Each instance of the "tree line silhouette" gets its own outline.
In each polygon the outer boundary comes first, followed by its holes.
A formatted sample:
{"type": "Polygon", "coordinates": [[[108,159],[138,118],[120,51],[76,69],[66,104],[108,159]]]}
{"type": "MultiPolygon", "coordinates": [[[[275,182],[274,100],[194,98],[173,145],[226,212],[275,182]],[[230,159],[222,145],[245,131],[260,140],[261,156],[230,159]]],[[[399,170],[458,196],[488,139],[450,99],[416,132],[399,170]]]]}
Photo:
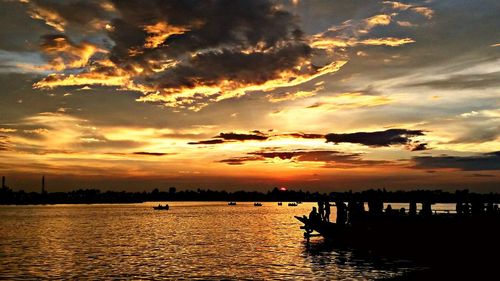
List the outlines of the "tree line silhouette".
{"type": "Polygon", "coordinates": [[[349,191],[324,193],[299,190],[281,190],[276,187],[266,192],[252,191],[236,191],[232,192],[221,190],[200,189],[194,190],[184,190],[178,191],[174,186],[164,190],[156,188],[151,191],[134,192],[120,191],[101,191],[97,189],[81,189],[65,192],[49,192],[45,190],[38,192],[15,191],[4,185],[0,191],[0,204],[83,204],[106,203],[138,203],[150,201],[236,201],[259,202],[274,202],[278,201],[289,202],[316,202],[324,199],[347,201],[352,200],[366,202],[375,199],[385,202],[403,203],[414,202],[453,203],[459,201],[465,201],[500,202],[500,194],[496,193],[481,194],[469,192],[468,190],[461,190],[454,192],[438,190],[388,191],[384,189],[372,189],[356,192],[349,191]]]}

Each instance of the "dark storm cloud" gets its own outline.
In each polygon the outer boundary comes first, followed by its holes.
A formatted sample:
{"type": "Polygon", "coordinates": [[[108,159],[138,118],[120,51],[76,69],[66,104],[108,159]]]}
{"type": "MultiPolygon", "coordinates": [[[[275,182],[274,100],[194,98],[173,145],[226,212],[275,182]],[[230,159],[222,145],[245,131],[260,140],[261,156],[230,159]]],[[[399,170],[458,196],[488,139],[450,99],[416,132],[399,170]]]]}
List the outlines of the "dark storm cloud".
{"type": "Polygon", "coordinates": [[[326,141],[334,143],[356,143],[365,145],[369,146],[378,147],[394,145],[402,145],[411,143],[411,137],[424,136],[424,131],[420,130],[394,129],[388,129],[390,130],[371,132],[361,132],[342,134],[338,134],[332,133],[325,135],[326,141]]]}
{"type": "MultiPolygon", "coordinates": [[[[170,106],[198,110],[208,104],[254,91],[296,86],[328,73],[336,72],[345,62],[326,57],[325,51],[310,47],[309,38],[300,30],[298,17],[285,10],[281,4],[266,0],[246,1],[242,0],[146,1],[130,0],[126,1],[90,2],[81,8],[83,12],[76,20],[67,16],[67,11],[80,9],[79,1],[57,2],[38,0],[30,6],[37,19],[44,19],[47,24],[68,36],[80,37],[74,42],[86,42],[96,48],[96,52],[103,53],[102,57],[80,62],[86,66],[77,73],[65,72],[54,73],[34,84],[35,88],[48,89],[56,87],[79,86],[88,84],[123,88],[140,92],[144,95],[139,101],[156,102],[170,106]],[[93,33],[83,33],[84,36],[76,36],[73,26],[88,27],[93,33]],[[93,9],[97,11],[95,15],[85,12],[93,9]]],[[[59,71],[69,68],[61,65],[55,70],[59,71]]]]}
{"type": "Polygon", "coordinates": [[[233,165],[242,165],[247,162],[258,161],[264,161],[267,159],[273,159],[277,158],[283,160],[290,160],[294,162],[320,162],[324,164],[323,168],[353,168],[363,166],[389,164],[389,161],[367,160],[362,158],[362,154],[358,153],[347,154],[338,151],[318,150],[296,150],[294,151],[260,151],[248,153],[246,154],[250,156],[247,156],[228,158],[217,162],[233,165]]]}
{"type": "Polygon", "coordinates": [[[412,161],[414,164],[413,168],[425,169],[448,168],[457,169],[465,171],[497,170],[500,170],[500,150],[495,152],[486,153],[473,156],[429,156],[413,157],[412,161]]]}
{"type": "Polygon", "coordinates": [[[168,88],[185,87],[190,88],[200,84],[209,86],[216,85],[228,79],[243,84],[262,84],[269,80],[277,79],[282,71],[293,68],[310,55],[310,47],[304,44],[299,43],[297,44],[288,44],[275,50],[265,53],[261,52],[246,54],[238,50],[224,49],[203,53],[191,58],[189,64],[183,64],[162,73],[155,82],[158,82],[160,87],[168,88]]]}
{"type": "Polygon", "coordinates": [[[101,21],[110,18],[110,10],[106,8],[107,1],[94,0],[74,1],[30,0],[28,4],[29,8],[29,13],[35,18],[45,20],[47,24],[57,29],[64,29],[67,25],[71,25],[74,27],[84,27],[93,29],[97,28],[96,21],[101,21]]]}
{"type": "Polygon", "coordinates": [[[448,77],[450,78],[422,82],[410,84],[407,86],[417,86],[428,87],[438,89],[475,89],[492,88],[500,86],[500,72],[492,72],[494,73],[475,74],[459,75],[455,75],[448,77]]]}
{"type": "MultiPolygon", "coordinates": [[[[152,87],[163,88],[192,88],[198,85],[212,86],[226,80],[243,84],[261,84],[271,79],[275,79],[281,71],[290,69],[312,54],[308,45],[301,40],[301,32],[294,17],[290,13],[276,8],[271,1],[202,1],[115,1],[114,5],[122,18],[112,21],[113,29],[108,35],[115,43],[110,55],[111,60],[121,67],[126,69],[139,64],[148,74],[141,82],[152,87]],[[178,29],[177,33],[170,36],[153,49],[144,46],[151,34],[145,31],[144,26],[153,26],[159,23],[165,23],[178,29]],[[168,59],[179,60],[177,65],[159,73],[153,72],[156,65],[151,61],[163,61],[168,59]],[[264,52],[250,52],[256,48],[268,51],[264,52]],[[130,56],[130,51],[136,51],[137,55],[130,56]]],[[[157,34],[163,33],[169,28],[165,28],[157,34]]]]}

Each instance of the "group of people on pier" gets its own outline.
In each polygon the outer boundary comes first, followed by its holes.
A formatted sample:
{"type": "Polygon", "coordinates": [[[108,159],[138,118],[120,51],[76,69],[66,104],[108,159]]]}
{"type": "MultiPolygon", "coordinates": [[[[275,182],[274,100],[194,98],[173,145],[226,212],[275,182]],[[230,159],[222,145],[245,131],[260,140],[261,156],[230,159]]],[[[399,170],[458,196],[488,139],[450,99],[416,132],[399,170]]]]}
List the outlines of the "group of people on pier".
{"type": "MultiPolygon", "coordinates": [[[[320,200],[317,207],[313,207],[309,215],[309,219],[313,222],[330,222],[331,206],[336,207],[336,224],[343,225],[357,221],[368,215],[372,217],[383,216],[396,216],[407,215],[411,217],[429,217],[433,215],[432,204],[429,200],[421,202],[421,209],[417,213],[417,203],[413,201],[409,203],[408,213],[405,208],[393,209],[389,203],[384,211],[384,204],[382,200],[374,200],[368,201],[368,212],[365,211],[365,206],[364,202],[351,200],[347,204],[341,200],[337,200],[333,205],[327,200],[320,200]]],[[[457,216],[495,215],[500,215],[500,210],[497,204],[491,203],[485,203],[480,201],[464,202],[459,201],[456,205],[456,212],[457,216]]]]}

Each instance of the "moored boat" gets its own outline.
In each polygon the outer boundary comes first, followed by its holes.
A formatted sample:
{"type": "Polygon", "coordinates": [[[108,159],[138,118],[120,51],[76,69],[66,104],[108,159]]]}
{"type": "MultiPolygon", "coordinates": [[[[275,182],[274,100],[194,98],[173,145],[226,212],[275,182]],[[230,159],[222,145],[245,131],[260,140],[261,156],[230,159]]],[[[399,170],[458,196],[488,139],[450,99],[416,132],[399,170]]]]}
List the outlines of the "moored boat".
{"type": "Polygon", "coordinates": [[[169,205],[167,204],[164,206],[160,205],[156,206],[153,207],[154,210],[169,210],[169,205]]]}

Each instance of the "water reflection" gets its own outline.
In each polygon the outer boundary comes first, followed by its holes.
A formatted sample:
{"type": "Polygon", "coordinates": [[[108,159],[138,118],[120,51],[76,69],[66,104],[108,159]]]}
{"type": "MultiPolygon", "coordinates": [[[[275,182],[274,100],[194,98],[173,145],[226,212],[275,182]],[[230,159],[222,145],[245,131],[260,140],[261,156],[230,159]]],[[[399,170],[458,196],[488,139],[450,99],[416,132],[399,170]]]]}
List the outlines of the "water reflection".
{"type": "Polygon", "coordinates": [[[18,280],[51,278],[74,279],[96,278],[111,279],[210,279],[215,280],[226,279],[239,280],[243,279],[282,280],[311,279],[346,280],[368,280],[398,274],[409,268],[408,264],[381,259],[372,259],[365,255],[344,249],[340,249],[320,239],[313,239],[310,244],[305,244],[300,225],[292,216],[308,213],[312,204],[305,203],[295,207],[279,206],[275,203],[264,203],[262,207],[254,207],[252,203],[239,203],[229,207],[226,202],[169,202],[171,209],[165,212],[157,212],[151,208],[159,203],[152,202],[143,204],[30,206],[0,206],[0,279],[18,280]]]}
{"type": "Polygon", "coordinates": [[[328,277],[334,280],[368,280],[392,277],[403,274],[405,272],[421,269],[412,261],[378,256],[374,256],[372,253],[346,248],[320,238],[314,239],[309,242],[303,241],[302,244],[304,257],[310,264],[311,269],[317,276],[328,277]]]}

